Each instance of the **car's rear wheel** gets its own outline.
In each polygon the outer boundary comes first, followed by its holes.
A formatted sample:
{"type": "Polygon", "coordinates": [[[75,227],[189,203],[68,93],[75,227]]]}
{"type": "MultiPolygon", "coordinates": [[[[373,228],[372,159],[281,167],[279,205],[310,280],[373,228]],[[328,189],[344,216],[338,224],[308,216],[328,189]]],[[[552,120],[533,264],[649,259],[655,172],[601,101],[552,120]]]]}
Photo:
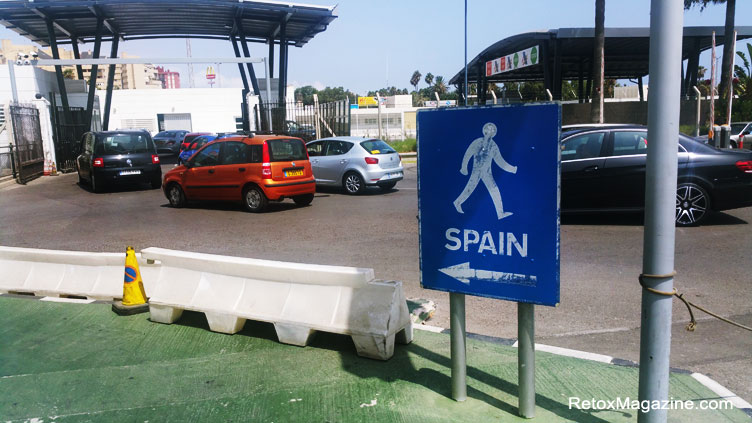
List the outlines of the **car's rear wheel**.
{"type": "Polygon", "coordinates": [[[365,189],[365,184],[363,179],[358,173],[354,172],[350,172],[345,175],[343,182],[343,186],[346,192],[353,195],[361,193],[365,189]]]}
{"type": "Polygon", "coordinates": [[[711,204],[709,195],[703,187],[694,183],[679,183],[677,187],[676,200],[676,226],[693,226],[698,225],[705,220],[709,213],[711,204]]]}
{"type": "Polygon", "coordinates": [[[243,193],[243,204],[246,210],[250,212],[257,213],[262,212],[266,207],[268,203],[268,199],[260,188],[256,186],[250,186],[245,189],[243,193]]]}
{"type": "Polygon", "coordinates": [[[176,183],[172,183],[168,189],[168,200],[171,207],[176,208],[182,208],[185,204],[185,196],[183,191],[181,187],[176,183]]]}
{"type": "Polygon", "coordinates": [[[385,184],[379,185],[379,186],[382,191],[388,191],[392,189],[396,186],[396,182],[390,182],[385,184]]]}
{"type": "Polygon", "coordinates": [[[310,193],[312,194],[307,194],[295,196],[294,195],[293,200],[297,206],[306,206],[310,204],[313,200],[314,198],[314,194],[310,193]]]}

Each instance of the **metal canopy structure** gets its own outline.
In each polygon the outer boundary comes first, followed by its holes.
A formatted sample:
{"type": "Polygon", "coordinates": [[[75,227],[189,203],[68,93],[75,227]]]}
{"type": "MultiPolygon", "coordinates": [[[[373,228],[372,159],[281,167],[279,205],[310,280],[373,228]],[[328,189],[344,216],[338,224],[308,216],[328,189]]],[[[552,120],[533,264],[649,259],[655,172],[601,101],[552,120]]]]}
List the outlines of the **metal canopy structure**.
{"type": "MultiPolygon", "coordinates": [[[[580,92],[578,96],[581,102],[586,100],[592,80],[592,60],[594,44],[594,28],[562,28],[520,34],[499,41],[485,49],[468,63],[468,82],[478,84],[479,101],[485,102],[488,83],[532,81],[543,81],[546,89],[550,90],[554,98],[560,101],[562,80],[579,80],[580,92]],[[537,65],[524,67],[486,77],[486,62],[536,46],[540,48],[540,59],[537,65]],[[582,90],[587,79],[587,89],[582,90]]],[[[650,34],[649,28],[605,28],[605,79],[637,79],[641,85],[642,77],[648,75],[650,34]]],[[[717,44],[723,44],[724,27],[684,27],[681,59],[688,60],[686,71],[682,68],[682,96],[697,83],[697,72],[700,52],[710,49],[712,34],[715,30],[717,44]]],[[[752,38],[752,26],[736,27],[738,40],[752,38]]],[[[465,81],[464,67],[448,82],[461,88],[465,81]]]]}
{"type": "Polygon", "coordinates": [[[104,27],[101,36],[105,42],[117,37],[125,40],[167,38],[201,38],[227,40],[239,34],[241,28],[248,41],[267,43],[269,39],[301,47],[326,28],[337,17],[333,14],[334,6],[319,6],[271,1],[213,0],[33,0],[8,0],[0,2],[0,24],[44,46],[50,46],[46,20],[53,20],[55,38],[58,44],[70,44],[72,39],[81,42],[93,42],[97,37],[98,20],[103,20],[104,27]]]}
{"type": "MultiPolygon", "coordinates": [[[[335,6],[320,6],[276,1],[218,0],[0,0],[0,24],[37,43],[51,48],[53,59],[59,59],[58,44],[72,44],[75,59],[80,59],[78,43],[94,43],[92,58],[99,59],[102,41],[111,42],[110,58],[116,58],[120,41],[149,39],[194,38],[231,41],[236,57],[251,58],[248,42],[268,44],[269,77],[274,75],[275,46],[279,53],[278,90],[279,103],[285,103],[289,46],[302,47],[317,34],[326,30],[329,24],[338,17],[334,14],[335,6]]],[[[243,114],[244,130],[250,129],[246,103],[246,93],[259,94],[259,85],[251,63],[237,63],[243,82],[243,114]]],[[[56,67],[57,79],[66,121],[72,122],[61,66],[56,67]]],[[[110,63],[108,76],[103,129],[107,130],[115,65],[110,63]]],[[[86,116],[91,120],[96,78],[90,78],[86,116]]],[[[81,64],[76,63],[79,79],[84,79],[81,64]]],[[[96,75],[98,65],[93,63],[90,75],[96,75]]]]}

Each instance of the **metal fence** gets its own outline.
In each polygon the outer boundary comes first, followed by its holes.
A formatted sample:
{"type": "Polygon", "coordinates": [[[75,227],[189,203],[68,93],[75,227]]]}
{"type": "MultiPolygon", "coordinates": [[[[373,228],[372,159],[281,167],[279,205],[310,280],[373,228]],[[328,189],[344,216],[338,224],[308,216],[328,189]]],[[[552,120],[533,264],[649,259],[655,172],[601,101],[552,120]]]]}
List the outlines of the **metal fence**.
{"type": "Polygon", "coordinates": [[[70,107],[72,121],[67,123],[63,107],[55,105],[54,96],[51,96],[53,103],[51,108],[53,128],[53,138],[55,146],[56,162],[56,167],[59,172],[72,172],[76,171],[75,161],[80,152],[80,142],[84,133],[87,132],[86,121],[86,112],[84,108],[78,107],[70,107]]]}
{"type": "Polygon", "coordinates": [[[259,106],[255,106],[254,115],[257,128],[267,128],[266,121],[270,111],[271,112],[272,122],[271,132],[275,134],[283,134],[303,138],[305,141],[334,136],[350,136],[350,109],[348,100],[334,102],[311,105],[305,105],[299,102],[275,103],[265,103],[259,106]]]}
{"type": "Polygon", "coordinates": [[[14,103],[9,106],[10,120],[12,124],[12,130],[18,177],[19,183],[25,183],[42,175],[44,171],[44,158],[38,109],[33,104],[24,104],[14,103]]]}
{"type": "Polygon", "coordinates": [[[11,176],[14,178],[16,177],[15,164],[13,158],[13,149],[11,144],[6,146],[0,146],[0,177],[11,176]]]}

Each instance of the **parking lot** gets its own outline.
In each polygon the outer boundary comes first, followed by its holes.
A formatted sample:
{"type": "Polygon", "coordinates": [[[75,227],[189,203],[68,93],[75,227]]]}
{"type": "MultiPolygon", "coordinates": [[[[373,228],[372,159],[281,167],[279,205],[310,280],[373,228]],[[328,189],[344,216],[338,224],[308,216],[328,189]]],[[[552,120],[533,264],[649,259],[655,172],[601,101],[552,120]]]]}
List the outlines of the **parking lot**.
{"type": "MultiPolygon", "coordinates": [[[[432,299],[438,306],[430,325],[449,327],[448,294],[420,289],[418,261],[417,210],[417,174],[415,164],[406,163],[404,179],[392,191],[370,190],[363,195],[350,196],[337,189],[319,190],[311,206],[298,207],[290,201],[271,204],[267,213],[247,214],[239,204],[199,203],[180,209],[171,209],[162,191],[143,186],[109,190],[98,195],[79,185],[75,174],[41,178],[23,186],[13,183],[0,185],[0,245],[87,251],[124,251],[128,244],[140,249],[152,246],[199,252],[288,261],[374,268],[377,278],[403,280],[407,297],[432,299]]],[[[636,361],[639,356],[640,290],[636,279],[642,268],[642,223],[639,216],[622,215],[564,216],[561,227],[561,303],[557,308],[537,307],[536,340],[541,343],[599,353],[636,361]]],[[[752,207],[715,215],[702,227],[677,229],[676,287],[694,302],[747,325],[752,325],[750,278],[748,269],[752,207]]],[[[689,316],[682,303],[675,301],[671,366],[707,374],[748,401],[752,396],[752,338],[749,333],[696,312],[699,323],[695,333],[683,330],[689,316]]],[[[506,338],[516,338],[516,305],[509,302],[467,297],[467,331],[506,338]]],[[[163,164],[163,173],[173,165],[163,164]]]]}

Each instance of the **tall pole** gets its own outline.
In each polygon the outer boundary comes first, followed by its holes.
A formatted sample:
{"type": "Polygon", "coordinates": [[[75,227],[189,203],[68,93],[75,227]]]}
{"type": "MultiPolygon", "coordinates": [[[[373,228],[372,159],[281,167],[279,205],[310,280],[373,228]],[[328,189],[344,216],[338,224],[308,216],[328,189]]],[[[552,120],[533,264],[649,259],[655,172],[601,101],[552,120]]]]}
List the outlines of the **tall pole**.
{"type": "MultiPolygon", "coordinates": [[[[651,0],[649,72],[651,87],[651,94],[648,99],[648,137],[655,141],[648,144],[646,183],[644,240],[642,289],[639,382],[638,398],[640,402],[648,401],[652,404],[668,400],[672,305],[675,244],[675,205],[678,165],[676,153],[678,147],[681,81],[675,75],[682,61],[683,0],[651,0]]],[[[667,409],[650,409],[645,412],[638,411],[638,423],[650,423],[667,422],[667,409]]]]}
{"type": "MultiPolygon", "coordinates": [[[[466,315],[465,306],[465,294],[459,293],[450,293],[450,345],[452,394],[452,398],[458,401],[465,401],[467,397],[466,375],[467,371],[466,366],[466,328],[465,319],[466,315]]],[[[468,104],[467,43],[467,0],[465,0],[465,73],[464,71],[465,82],[464,86],[465,98],[464,105],[468,104]]]]}
{"type": "Polygon", "coordinates": [[[467,105],[468,101],[468,82],[467,47],[467,0],[465,0],[464,7],[464,68],[465,66],[464,73],[464,105],[467,105]]]}
{"type": "MultiPolygon", "coordinates": [[[[727,104],[726,125],[730,126],[731,122],[732,105],[733,93],[733,77],[728,82],[727,97],[728,99],[727,104]]],[[[731,43],[731,51],[736,51],[736,45],[737,31],[734,31],[733,36],[731,43]]],[[[729,65],[730,69],[728,70],[732,76],[735,63],[735,55],[732,55],[731,60],[729,65]]],[[[728,46],[729,45],[724,45],[724,50],[730,47],[728,46]]],[[[728,36],[726,39],[728,40],[728,36]]]]}
{"type": "Polygon", "coordinates": [[[12,97],[13,103],[18,103],[18,95],[16,81],[15,77],[14,64],[12,58],[8,58],[7,62],[9,70],[9,76],[11,87],[12,97]]]}
{"type": "Polygon", "coordinates": [[[466,353],[465,294],[459,293],[450,293],[450,343],[452,398],[457,401],[464,401],[467,399],[466,376],[466,353]]]}
{"type": "Polygon", "coordinates": [[[605,0],[595,0],[595,18],[594,41],[593,67],[594,83],[594,88],[593,100],[591,104],[591,123],[603,123],[604,71],[605,20],[605,0]]]}
{"type": "Polygon", "coordinates": [[[518,412],[521,417],[528,418],[535,418],[535,355],[534,332],[534,305],[527,303],[518,303],[518,412]]]}
{"type": "Polygon", "coordinates": [[[715,31],[712,32],[711,57],[711,69],[710,86],[709,129],[709,133],[708,142],[711,143],[714,138],[714,133],[715,103],[715,93],[716,71],[716,44],[715,31]]]}

